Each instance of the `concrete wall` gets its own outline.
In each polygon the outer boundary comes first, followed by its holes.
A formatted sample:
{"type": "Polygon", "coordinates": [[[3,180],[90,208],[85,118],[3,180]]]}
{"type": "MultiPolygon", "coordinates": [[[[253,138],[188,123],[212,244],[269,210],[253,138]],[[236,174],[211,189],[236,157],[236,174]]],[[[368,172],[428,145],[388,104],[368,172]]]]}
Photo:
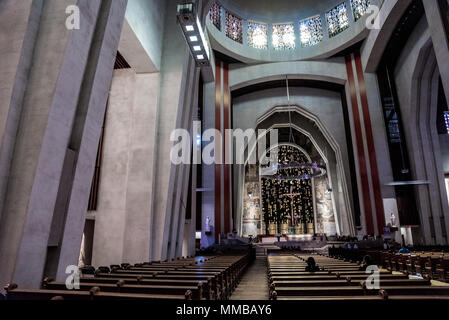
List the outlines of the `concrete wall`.
{"type": "Polygon", "coordinates": [[[441,153],[442,153],[441,157],[443,161],[443,165],[444,171],[446,174],[449,174],[449,135],[440,135],[439,138],[440,145],[441,149],[441,153]]]}
{"type": "MultiPolygon", "coordinates": [[[[164,26],[166,15],[166,0],[129,0],[125,16],[127,28],[129,26],[147,54],[149,59],[156,70],[160,70],[161,64],[161,58],[164,30],[164,26]]],[[[175,24],[175,11],[171,16],[171,22],[175,24]]],[[[134,53],[130,49],[129,53],[130,59],[134,53]]],[[[151,70],[145,70],[148,72],[151,70]]]]}
{"type": "Polygon", "coordinates": [[[429,182],[416,187],[418,208],[421,220],[421,239],[413,239],[430,244],[447,244],[449,210],[444,180],[444,168],[443,157],[446,152],[442,152],[444,145],[440,145],[436,125],[438,82],[439,73],[435,55],[430,39],[427,21],[424,17],[415,28],[399,59],[395,72],[395,80],[400,104],[405,136],[407,143],[413,178],[417,180],[424,180],[429,182]]]}
{"type": "Polygon", "coordinates": [[[95,224],[93,262],[94,266],[115,264],[124,262],[133,263],[149,260],[150,250],[150,235],[152,181],[154,177],[153,169],[156,117],[159,83],[159,74],[137,74],[131,69],[115,70],[112,83],[106,117],[106,123],[98,207],[95,213],[95,224]]]}
{"type": "MultiPolygon", "coordinates": [[[[346,193],[352,199],[351,179],[348,156],[348,152],[344,120],[343,118],[341,97],[340,93],[314,88],[301,88],[295,87],[290,89],[290,101],[291,105],[297,105],[316,116],[321,122],[333,139],[338,144],[342,159],[342,164],[346,183],[342,182],[339,177],[339,173],[336,165],[337,157],[328,142],[325,143],[320,141],[316,132],[309,131],[307,127],[301,127],[314,137],[317,143],[322,143],[318,146],[330,162],[329,168],[332,178],[337,208],[339,215],[341,229],[341,233],[348,234],[352,232],[348,226],[348,219],[347,214],[352,211],[351,204],[345,204],[340,197],[340,193],[346,193]],[[345,183],[347,190],[343,191],[345,183]]],[[[287,105],[286,89],[284,88],[266,90],[249,94],[234,99],[233,120],[234,128],[240,128],[244,130],[257,127],[257,120],[274,107],[287,105]]],[[[234,174],[235,181],[239,181],[239,171],[235,169],[234,174]]],[[[240,199],[238,192],[242,190],[239,188],[235,198],[240,199]]],[[[295,125],[298,120],[292,120],[295,125]]],[[[292,116],[296,119],[296,113],[292,116]]],[[[241,212],[236,212],[237,216],[241,212]]]]}

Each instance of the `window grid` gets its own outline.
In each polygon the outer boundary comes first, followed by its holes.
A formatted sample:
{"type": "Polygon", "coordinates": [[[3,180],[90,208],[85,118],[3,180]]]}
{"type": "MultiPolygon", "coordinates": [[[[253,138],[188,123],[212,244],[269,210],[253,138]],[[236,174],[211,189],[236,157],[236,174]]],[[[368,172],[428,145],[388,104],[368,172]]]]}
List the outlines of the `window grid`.
{"type": "Polygon", "coordinates": [[[444,111],[444,117],[447,131],[448,135],[449,133],[449,111],[444,111]]]}
{"type": "Polygon", "coordinates": [[[333,37],[339,34],[345,30],[349,27],[349,21],[347,11],[346,3],[342,3],[333,9],[327,12],[326,16],[328,25],[329,37],[333,37]]]}
{"type": "Polygon", "coordinates": [[[237,42],[242,43],[243,43],[243,20],[234,15],[228,12],[226,12],[226,36],[231,39],[237,42]]]}
{"type": "Polygon", "coordinates": [[[301,45],[304,47],[312,46],[317,44],[323,40],[323,31],[321,18],[318,14],[318,16],[313,17],[300,21],[300,37],[301,45]]]}
{"type": "Polygon", "coordinates": [[[370,5],[370,0],[351,0],[351,3],[355,21],[357,21],[362,17],[364,16],[367,11],[367,10],[370,5]]]}
{"type": "Polygon", "coordinates": [[[267,49],[268,47],[267,25],[263,23],[260,23],[252,21],[248,21],[248,45],[254,48],[259,49],[267,49]]]}
{"type": "Polygon", "coordinates": [[[212,23],[217,29],[221,31],[221,6],[217,3],[215,2],[212,6],[209,12],[209,17],[212,23]]]}
{"type": "Polygon", "coordinates": [[[272,43],[275,50],[290,50],[295,49],[296,45],[295,44],[295,38],[294,25],[290,23],[286,23],[282,24],[277,24],[273,25],[272,43]]]}

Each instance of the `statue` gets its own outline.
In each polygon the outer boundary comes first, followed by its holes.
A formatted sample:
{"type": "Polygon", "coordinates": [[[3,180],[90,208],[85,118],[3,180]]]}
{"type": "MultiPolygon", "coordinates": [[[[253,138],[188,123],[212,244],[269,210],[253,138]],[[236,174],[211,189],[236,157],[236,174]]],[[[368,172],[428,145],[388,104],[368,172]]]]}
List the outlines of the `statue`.
{"type": "Polygon", "coordinates": [[[394,214],[395,213],[391,213],[390,220],[391,222],[391,226],[395,227],[396,225],[396,218],[394,214]]]}
{"type": "Polygon", "coordinates": [[[206,217],[205,224],[205,232],[211,232],[210,227],[210,218],[208,217],[206,217]]]}

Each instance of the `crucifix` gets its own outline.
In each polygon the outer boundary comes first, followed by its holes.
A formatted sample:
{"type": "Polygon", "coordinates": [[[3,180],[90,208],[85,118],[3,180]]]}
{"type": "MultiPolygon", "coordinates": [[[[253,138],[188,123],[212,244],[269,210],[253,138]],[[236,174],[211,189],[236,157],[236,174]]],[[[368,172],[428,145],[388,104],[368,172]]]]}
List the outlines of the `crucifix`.
{"type": "Polygon", "coordinates": [[[289,197],[290,198],[291,214],[291,227],[294,227],[294,197],[299,196],[302,194],[300,193],[293,193],[293,186],[291,186],[289,194],[285,194],[280,196],[281,198],[285,197],[289,197]]]}

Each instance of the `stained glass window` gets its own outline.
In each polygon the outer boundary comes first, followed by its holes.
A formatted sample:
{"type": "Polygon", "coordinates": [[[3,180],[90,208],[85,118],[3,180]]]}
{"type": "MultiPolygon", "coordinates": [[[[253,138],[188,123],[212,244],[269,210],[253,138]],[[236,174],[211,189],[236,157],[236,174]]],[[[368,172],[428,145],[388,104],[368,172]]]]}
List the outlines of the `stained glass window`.
{"type": "Polygon", "coordinates": [[[243,32],[242,19],[241,19],[234,15],[228,12],[226,12],[226,35],[231,39],[237,42],[242,43],[243,41],[243,32]]]}
{"type": "Polygon", "coordinates": [[[319,15],[314,17],[313,17],[300,21],[300,40],[303,47],[311,46],[315,45],[323,40],[323,33],[321,17],[319,15]]]}
{"type": "Polygon", "coordinates": [[[342,3],[333,9],[327,12],[326,16],[328,25],[329,37],[333,37],[339,34],[345,30],[349,27],[349,19],[348,19],[346,3],[342,3]]]}
{"type": "Polygon", "coordinates": [[[351,0],[351,3],[355,21],[358,21],[366,12],[370,4],[370,0],[351,0]]]}
{"type": "Polygon", "coordinates": [[[248,21],[248,45],[254,48],[259,49],[267,49],[268,45],[267,30],[267,25],[263,23],[259,23],[252,21],[248,21]]]}
{"type": "Polygon", "coordinates": [[[214,3],[211,8],[209,13],[209,17],[213,25],[219,30],[221,30],[221,7],[218,3],[214,3]]]}
{"type": "Polygon", "coordinates": [[[449,111],[444,111],[444,115],[445,121],[447,132],[449,135],[449,111]]]}
{"type": "Polygon", "coordinates": [[[294,25],[289,23],[290,24],[277,24],[273,25],[272,43],[275,50],[282,50],[295,49],[295,40],[294,25]]]}

